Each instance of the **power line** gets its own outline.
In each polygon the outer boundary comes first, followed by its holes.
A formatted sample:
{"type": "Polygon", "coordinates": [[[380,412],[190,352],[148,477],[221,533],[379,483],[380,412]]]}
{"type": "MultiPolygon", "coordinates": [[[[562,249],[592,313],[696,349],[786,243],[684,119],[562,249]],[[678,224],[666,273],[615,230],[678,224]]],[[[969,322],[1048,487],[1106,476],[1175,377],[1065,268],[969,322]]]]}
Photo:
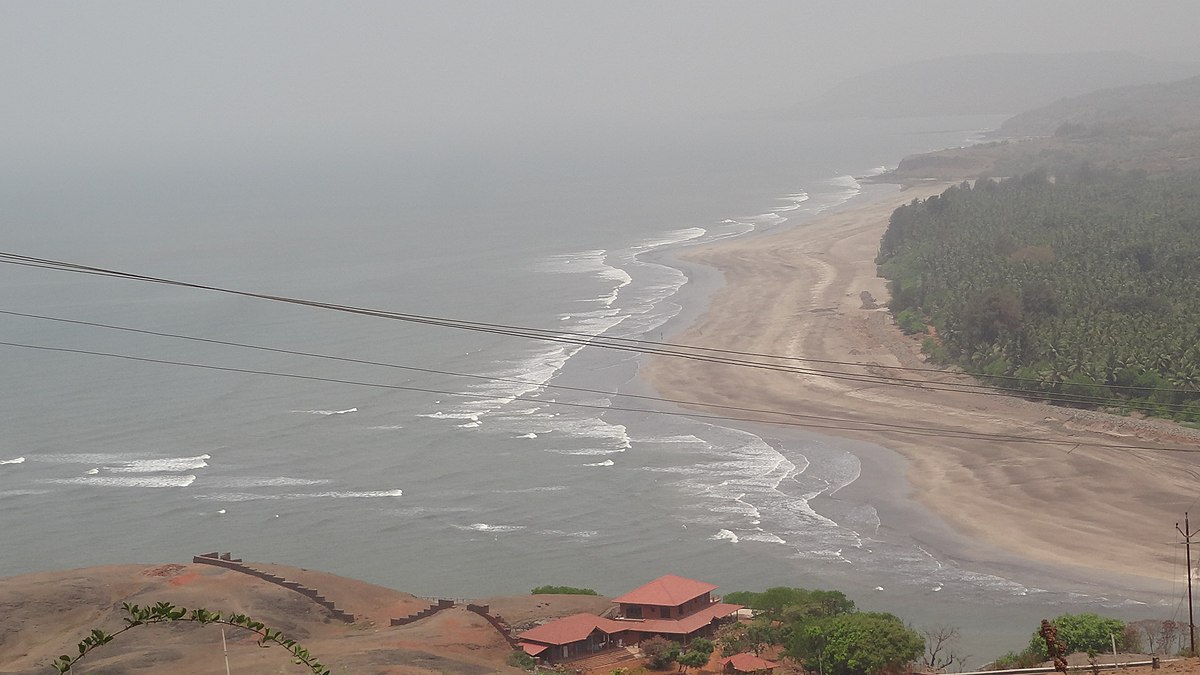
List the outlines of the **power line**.
{"type": "MultiPolygon", "coordinates": [[[[676,411],[601,405],[518,396],[508,396],[510,400],[587,409],[661,415],[711,420],[775,424],[810,429],[828,429],[846,431],[887,431],[900,434],[948,438],[961,438],[1059,446],[1078,442],[1022,436],[989,434],[962,430],[907,427],[886,423],[773,411],[764,412],[777,416],[842,422],[848,424],[877,426],[881,429],[861,428],[835,424],[820,424],[676,411]]],[[[0,341],[0,345],[41,351],[105,357],[137,362],[310,381],[489,400],[497,397],[493,394],[479,394],[356,380],[206,364],[79,349],[0,341]]],[[[1138,450],[1189,453],[1200,452],[1197,448],[1091,443],[1087,447],[1118,450],[1138,450]]],[[[703,402],[689,404],[707,406],[703,402]]]]}
{"type": "MultiPolygon", "coordinates": [[[[255,350],[363,365],[377,366],[430,374],[517,384],[539,388],[601,395],[608,397],[625,398],[684,406],[693,406],[739,412],[869,425],[929,432],[942,432],[947,430],[938,428],[863,421],[829,416],[820,416],[775,410],[608,391],[588,388],[552,384],[523,379],[480,375],[323,354],[192,336],[93,322],[4,310],[0,310],[0,314],[115,330],[119,331],[255,350]]],[[[1026,437],[968,431],[952,431],[973,438],[991,440],[1020,442],[1026,437]]],[[[97,355],[115,355],[74,350],[79,352],[97,355]]],[[[463,392],[462,396],[474,396],[463,392]]],[[[32,348],[41,346],[27,345],[32,348]]],[[[19,346],[15,343],[8,346],[19,346]]]]}
{"type": "MultiPolygon", "coordinates": [[[[421,324],[585,346],[593,346],[621,351],[674,357],[726,365],[832,378],[867,384],[903,386],[928,390],[999,396],[1024,395],[1066,404],[1113,405],[1111,398],[1033,391],[1015,391],[983,383],[932,382],[790,366],[743,359],[734,359],[713,355],[726,354],[790,361],[805,361],[809,359],[687,345],[674,345],[634,339],[454,319],[394,312],[252,292],[123,272],[73,263],[0,252],[0,262],[10,264],[110,277],[203,290],[421,324]]],[[[834,361],[819,361],[854,367],[945,373],[938,370],[834,361]]],[[[1132,410],[1183,409],[1181,404],[1154,404],[1122,401],[1121,405],[1132,410]]],[[[1168,389],[1134,388],[1139,390],[1172,391],[1168,389]]]]}

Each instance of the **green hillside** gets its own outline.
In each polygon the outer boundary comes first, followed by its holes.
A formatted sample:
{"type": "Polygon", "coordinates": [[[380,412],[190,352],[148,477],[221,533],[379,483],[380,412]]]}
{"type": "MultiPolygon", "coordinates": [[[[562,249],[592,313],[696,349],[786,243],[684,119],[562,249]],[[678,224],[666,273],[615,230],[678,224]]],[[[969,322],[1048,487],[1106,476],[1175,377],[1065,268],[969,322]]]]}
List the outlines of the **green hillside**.
{"type": "Polygon", "coordinates": [[[1200,423],[1200,270],[1200,173],[1173,174],[1160,177],[1090,170],[1049,179],[1042,172],[1013,179],[964,184],[937,196],[902,207],[893,214],[878,257],[881,273],[890,280],[893,310],[902,326],[917,330],[925,320],[935,326],[938,339],[926,339],[926,348],[938,358],[958,364],[1001,385],[1081,405],[1102,404],[1200,423]]]}

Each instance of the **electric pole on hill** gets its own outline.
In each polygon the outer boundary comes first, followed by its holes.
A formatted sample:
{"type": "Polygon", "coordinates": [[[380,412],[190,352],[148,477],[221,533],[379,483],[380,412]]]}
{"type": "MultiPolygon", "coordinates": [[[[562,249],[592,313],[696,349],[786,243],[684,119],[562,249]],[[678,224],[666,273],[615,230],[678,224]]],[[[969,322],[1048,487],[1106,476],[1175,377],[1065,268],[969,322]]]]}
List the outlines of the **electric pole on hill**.
{"type": "Polygon", "coordinates": [[[1188,519],[1188,513],[1185,512],[1184,528],[1180,528],[1178,523],[1176,523],[1176,528],[1184,538],[1186,554],[1188,589],[1189,619],[1190,647],[1192,656],[1196,656],[1195,629],[1193,612],[1192,593],[1192,569],[1190,551],[1190,538],[1198,533],[1191,531],[1188,519]]]}

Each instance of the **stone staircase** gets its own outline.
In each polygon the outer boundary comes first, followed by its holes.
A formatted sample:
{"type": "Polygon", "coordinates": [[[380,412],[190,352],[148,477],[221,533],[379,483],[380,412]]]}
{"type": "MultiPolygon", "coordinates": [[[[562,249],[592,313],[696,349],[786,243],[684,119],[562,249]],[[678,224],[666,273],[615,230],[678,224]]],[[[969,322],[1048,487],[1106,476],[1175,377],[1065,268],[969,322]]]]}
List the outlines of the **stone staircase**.
{"type": "Polygon", "coordinates": [[[339,608],[316,590],[267,572],[255,569],[244,564],[240,558],[232,558],[231,553],[210,552],[193,557],[193,563],[217,566],[246,574],[277,585],[305,596],[328,610],[333,617],[348,623],[352,623],[356,620],[354,615],[339,608]]]}
{"type": "Polygon", "coordinates": [[[455,606],[455,601],[446,599],[438,599],[437,603],[418,612],[402,618],[394,618],[389,621],[392,627],[406,625],[425,618],[443,610],[451,608],[455,606]]]}

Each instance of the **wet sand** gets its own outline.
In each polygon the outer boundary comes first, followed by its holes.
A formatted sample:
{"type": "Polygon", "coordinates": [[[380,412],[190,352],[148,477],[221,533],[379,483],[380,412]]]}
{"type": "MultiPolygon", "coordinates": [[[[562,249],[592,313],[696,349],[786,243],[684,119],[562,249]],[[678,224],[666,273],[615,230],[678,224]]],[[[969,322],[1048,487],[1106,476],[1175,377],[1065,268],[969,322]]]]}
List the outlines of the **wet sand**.
{"type": "Polygon", "coordinates": [[[870,200],[789,228],[687,250],[678,257],[686,264],[716,269],[725,282],[708,296],[706,309],[686,318],[692,325],[669,339],[674,344],[777,355],[801,360],[775,362],[815,372],[798,373],[664,357],[648,358],[640,372],[661,396],[709,404],[786,411],[815,432],[876,443],[901,454],[907,469],[872,479],[887,484],[864,487],[905,494],[924,508],[881,514],[883,518],[937,518],[942,523],[905,523],[909,531],[936,530],[944,524],[970,542],[977,542],[979,562],[989,563],[989,550],[1040,568],[1054,567],[1058,575],[1126,590],[1169,592],[1179,570],[1174,523],[1199,501],[1196,435],[1169,424],[1063,408],[1007,396],[981,395],[937,388],[975,382],[954,372],[930,372],[916,340],[900,333],[883,307],[887,299],[886,281],[876,276],[875,256],[890,213],[899,205],[942,191],[947,185],[928,185],[903,191],[885,191],[870,200]],[[863,301],[864,290],[875,299],[878,309],[863,301]],[[907,383],[884,382],[883,378],[903,378],[907,383]],[[887,366],[919,369],[898,371],[887,366]]]}

